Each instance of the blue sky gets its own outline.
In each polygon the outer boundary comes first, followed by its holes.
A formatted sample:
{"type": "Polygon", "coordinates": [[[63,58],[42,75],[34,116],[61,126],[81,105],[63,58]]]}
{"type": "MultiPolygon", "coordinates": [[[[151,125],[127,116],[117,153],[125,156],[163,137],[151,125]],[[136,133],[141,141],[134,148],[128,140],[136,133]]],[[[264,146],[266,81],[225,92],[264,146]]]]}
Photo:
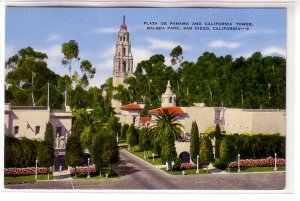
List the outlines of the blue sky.
{"type": "MultiPolygon", "coordinates": [[[[206,51],[213,52],[218,56],[230,54],[235,58],[241,56],[248,57],[256,51],[261,51],[264,56],[271,55],[286,56],[286,9],[254,9],[190,8],[35,8],[7,7],[6,12],[6,59],[16,53],[19,49],[30,46],[37,50],[47,53],[48,57],[48,67],[57,73],[63,75],[69,71],[60,64],[63,57],[61,50],[61,44],[70,40],[75,40],[79,43],[80,58],[90,60],[96,69],[96,75],[90,82],[90,86],[100,86],[108,77],[112,76],[113,60],[118,31],[122,22],[122,16],[126,14],[126,23],[130,36],[134,61],[134,67],[139,62],[155,54],[163,54],[166,58],[166,64],[170,65],[169,54],[174,47],[180,44],[183,48],[183,55],[186,60],[194,61],[206,51]],[[212,30],[208,31],[190,30],[146,30],[145,22],[163,22],[186,22],[190,25],[194,22],[208,23],[221,22],[232,23],[235,28],[237,22],[253,23],[249,30],[229,31],[225,30],[212,30]]],[[[77,62],[73,69],[79,71],[77,62]]]]}

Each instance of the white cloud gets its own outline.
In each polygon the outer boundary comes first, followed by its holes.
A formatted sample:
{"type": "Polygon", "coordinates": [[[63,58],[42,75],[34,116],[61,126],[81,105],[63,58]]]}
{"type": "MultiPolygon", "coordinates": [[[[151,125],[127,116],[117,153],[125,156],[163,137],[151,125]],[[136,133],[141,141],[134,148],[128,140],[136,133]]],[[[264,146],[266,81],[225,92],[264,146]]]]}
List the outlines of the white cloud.
{"type": "Polygon", "coordinates": [[[262,50],[262,54],[265,55],[271,56],[275,54],[278,54],[282,56],[286,56],[286,49],[280,47],[272,46],[270,47],[268,47],[262,50]]]}
{"type": "Polygon", "coordinates": [[[146,60],[150,58],[153,54],[152,52],[147,49],[139,48],[132,48],[133,62],[134,69],[136,67],[138,63],[144,60],[146,60]]]}
{"type": "Polygon", "coordinates": [[[61,38],[60,37],[60,36],[56,34],[54,34],[50,35],[47,39],[47,41],[55,41],[61,38]]]}
{"type": "Polygon", "coordinates": [[[177,46],[179,45],[184,49],[182,50],[187,50],[191,49],[191,46],[190,46],[183,44],[177,44],[179,43],[174,41],[168,40],[163,40],[151,38],[147,38],[146,40],[150,43],[150,48],[155,49],[162,49],[171,50],[177,46]]]}
{"type": "Polygon", "coordinates": [[[99,27],[101,28],[97,28],[92,32],[95,33],[101,34],[112,33],[116,33],[120,30],[119,29],[118,27],[99,27]]]}
{"type": "Polygon", "coordinates": [[[228,42],[221,40],[215,40],[217,41],[212,41],[208,46],[212,48],[222,48],[231,49],[235,49],[240,47],[240,43],[236,42],[228,42]]]}
{"type": "Polygon", "coordinates": [[[252,56],[252,54],[256,51],[252,52],[248,51],[249,52],[239,53],[241,54],[236,54],[232,57],[235,58],[244,57],[246,59],[252,56]]]}
{"type": "Polygon", "coordinates": [[[59,44],[55,44],[57,45],[53,45],[46,48],[37,48],[36,50],[47,54],[48,58],[47,60],[48,68],[49,68],[56,73],[63,75],[67,74],[67,69],[62,67],[61,61],[63,57],[63,55],[61,52],[61,45],[59,44]]]}

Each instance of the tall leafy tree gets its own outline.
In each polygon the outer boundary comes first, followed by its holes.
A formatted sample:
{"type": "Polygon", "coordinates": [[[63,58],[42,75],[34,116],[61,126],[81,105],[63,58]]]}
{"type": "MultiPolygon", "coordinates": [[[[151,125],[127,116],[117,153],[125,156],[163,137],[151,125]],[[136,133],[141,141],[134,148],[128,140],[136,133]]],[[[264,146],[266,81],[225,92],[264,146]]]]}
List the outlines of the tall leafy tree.
{"type": "Polygon", "coordinates": [[[53,127],[51,123],[52,122],[48,122],[46,125],[46,127],[44,141],[47,142],[53,146],[54,146],[54,140],[53,131],[53,127]]]}
{"type": "Polygon", "coordinates": [[[201,141],[200,146],[200,155],[199,153],[200,159],[200,163],[203,164],[208,164],[213,161],[213,150],[212,146],[211,141],[207,136],[205,136],[201,138],[200,143],[201,141]]]}
{"type": "Polygon", "coordinates": [[[19,49],[18,53],[13,56],[6,61],[5,66],[9,71],[6,76],[5,80],[9,87],[6,87],[6,101],[12,103],[12,105],[19,105],[28,106],[34,104],[40,106],[45,106],[47,103],[47,84],[49,81],[51,89],[50,92],[51,96],[50,107],[53,108],[62,108],[62,103],[63,95],[61,90],[56,87],[57,82],[60,80],[60,76],[56,74],[47,67],[46,59],[48,58],[46,54],[35,50],[31,47],[19,49]]]}
{"type": "Polygon", "coordinates": [[[129,148],[136,146],[134,145],[138,145],[139,141],[139,135],[137,129],[133,126],[135,125],[131,124],[128,129],[127,134],[126,133],[127,139],[126,139],[128,146],[129,151],[131,149],[129,148]]]}
{"type": "Polygon", "coordinates": [[[38,152],[37,156],[39,165],[43,167],[47,167],[48,169],[48,180],[49,178],[50,167],[53,166],[54,162],[54,150],[53,145],[46,141],[44,141],[40,143],[38,147],[38,152]]]}
{"type": "Polygon", "coordinates": [[[181,138],[182,136],[183,129],[183,125],[177,120],[177,115],[171,112],[169,108],[162,108],[164,109],[160,109],[159,114],[150,129],[151,142],[154,147],[161,147],[157,149],[161,151],[161,155],[164,155],[164,158],[168,159],[172,159],[173,154],[172,149],[172,145],[175,140],[181,138]],[[167,144],[163,144],[165,143],[167,138],[168,138],[172,141],[167,141],[167,144]],[[166,147],[166,146],[170,148],[167,152],[166,147]]]}
{"type": "Polygon", "coordinates": [[[144,156],[145,156],[147,151],[148,151],[150,147],[150,143],[149,134],[148,128],[141,128],[139,134],[140,132],[139,137],[139,148],[144,151],[144,156]]]}
{"type": "Polygon", "coordinates": [[[196,122],[194,121],[193,120],[191,132],[190,148],[191,160],[195,163],[197,163],[197,155],[199,154],[200,148],[200,143],[198,127],[196,122]]]}
{"type": "Polygon", "coordinates": [[[77,171],[76,166],[77,166],[81,165],[83,162],[83,154],[81,146],[79,137],[77,135],[73,135],[72,133],[72,135],[68,137],[68,140],[66,144],[66,151],[65,160],[67,165],[73,167],[75,167],[75,178],[76,176],[77,171]]]}
{"type": "Polygon", "coordinates": [[[123,124],[121,128],[121,137],[122,139],[126,139],[127,129],[128,131],[129,125],[127,124],[123,124]]]}
{"type": "Polygon", "coordinates": [[[22,157],[23,159],[22,150],[22,146],[19,139],[16,138],[12,136],[5,136],[5,141],[4,160],[4,165],[6,168],[13,167],[22,167],[22,161],[23,163],[22,157]]]}
{"type": "Polygon", "coordinates": [[[118,118],[114,116],[111,116],[108,121],[107,123],[109,128],[114,136],[118,136],[117,135],[118,132],[120,135],[121,124],[122,123],[120,123],[118,118]]]}
{"type": "Polygon", "coordinates": [[[167,170],[172,170],[172,161],[174,161],[177,157],[176,149],[175,144],[175,137],[170,127],[165,127],[167,128],[163,131],[165,132],[161,140],[161,157],[162,163],[167,163],[167,170]]]}
{"type": "Polygon", "coordinates": [[[79,50],[78,43],[74,40],[69,40],[71,41],[62,44],[61,49],[62,54],[63,52],[64,57],[62,61],[62,64],[68,68],[69,73],[69,77],[72,78],[72,62],[75,58],[75,60],[80,60],[79,55],[79,50]]]}

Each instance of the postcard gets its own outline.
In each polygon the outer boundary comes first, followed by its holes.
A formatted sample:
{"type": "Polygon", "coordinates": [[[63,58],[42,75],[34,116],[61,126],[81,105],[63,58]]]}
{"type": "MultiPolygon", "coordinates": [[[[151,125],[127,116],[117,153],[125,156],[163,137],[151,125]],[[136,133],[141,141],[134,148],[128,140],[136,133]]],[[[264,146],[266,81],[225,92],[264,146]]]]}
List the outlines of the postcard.
{"type": "Polygon", "coordinates": [[[6,6],[5,11],[5,95],[4,128],[5,132],[4,153],[4,187],[6,191],[25,189],[94,191],[99,192],[106,190],[221,190],[225,191],[256,190],[284,193],[286,188],[286,156],[286,137],[292,134],[287,131],[286,117],[287,25],[287,8],[267,7],[261,8],[155,7],[38,7],[6,6]]]}

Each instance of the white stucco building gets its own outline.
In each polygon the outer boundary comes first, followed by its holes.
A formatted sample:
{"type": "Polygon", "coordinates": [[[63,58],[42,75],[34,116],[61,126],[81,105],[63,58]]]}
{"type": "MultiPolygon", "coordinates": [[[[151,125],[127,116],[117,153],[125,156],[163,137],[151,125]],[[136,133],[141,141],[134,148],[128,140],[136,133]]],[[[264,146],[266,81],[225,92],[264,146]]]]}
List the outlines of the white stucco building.
{"type": "Polygon", "coordinates": [[[55,139],[55,154],[56,156],[65,154],[65,145],[67,141],[67,137],[71,134],[72,118],[72,113],[67,106],[65,110],[51,110],[45,106],[12,106],[8,103],[9,104],[5,104],[5,110],[4,121],[5,135],[12,135],[18,138],[25,137],[29,139],[35,139],[40,141],[44,140],[45,135],[46,125],[49,121],[53,127],[53,136],[55,139]]]}

